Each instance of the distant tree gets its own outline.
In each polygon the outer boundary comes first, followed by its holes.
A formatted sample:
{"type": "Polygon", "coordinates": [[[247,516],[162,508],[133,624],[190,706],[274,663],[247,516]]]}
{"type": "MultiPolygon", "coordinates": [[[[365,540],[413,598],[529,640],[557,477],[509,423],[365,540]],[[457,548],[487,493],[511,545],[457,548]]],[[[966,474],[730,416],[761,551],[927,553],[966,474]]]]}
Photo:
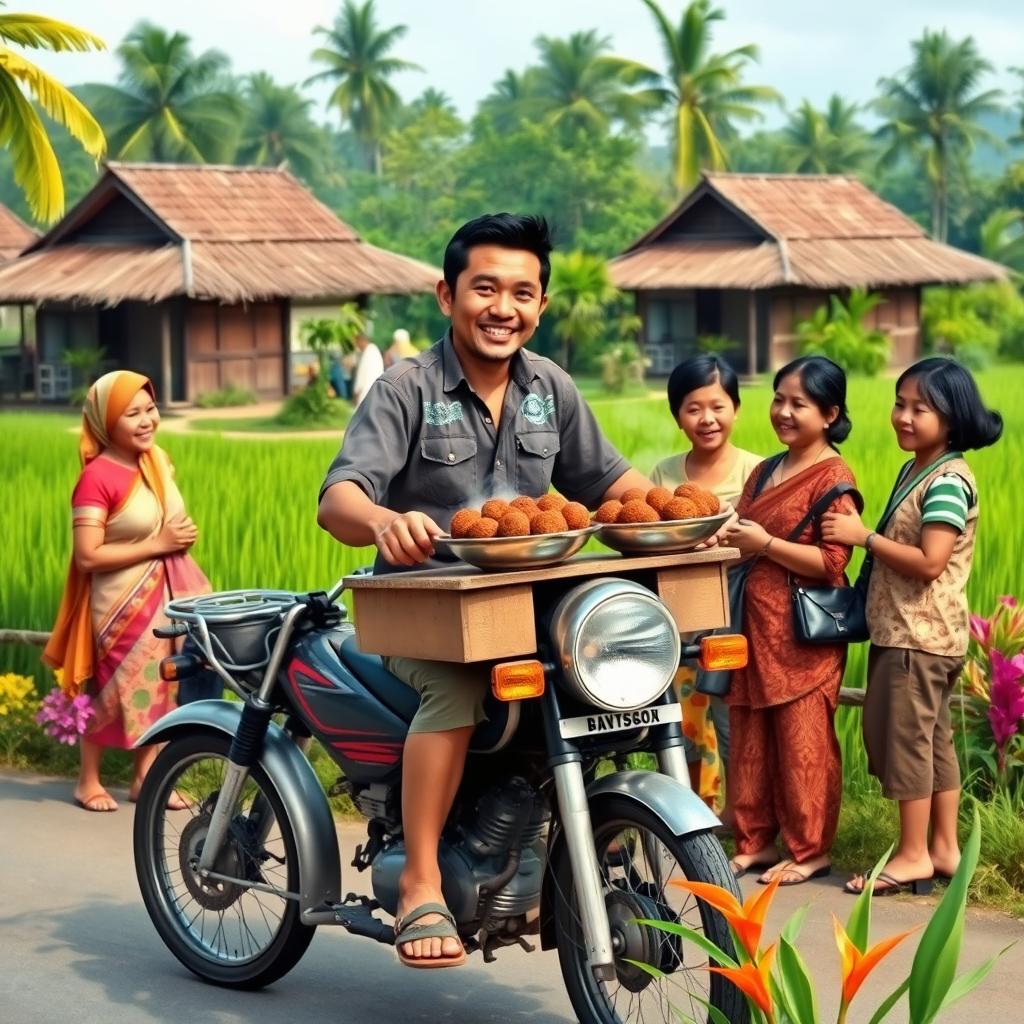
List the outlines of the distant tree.
{"type": "Polygon", "coordinates": [[[64,128],[91,157],[98,159],[104,152],[106,143],[101,128],[84,104],[58,81],[5,44],[55,51],[105,49],[105,43],[97,36],[68,24],[39,15],[22,13],[0,13],[0,146],[10,152],[14,181],[24,195],[33,216],[44,222],[55,221],[64,211],[64,185],[59,164],[45,126],[23,89],[35,100],[46,114],[64,128]]]}
{"type": "Polygon", "coordinates": [[[857,120],[858,105],[846,102],[837,94],[832,94],[825,111],[818,111],[807,99],[792,113],[782,131],[787,170],[800,173],[838,174],[852,172],[862,167],[871,153],[870,137],[857,120]]]}
{"type": "Polygon", "coordinates": [[[409,105],[410,109],[420,115],[436,113],[454,117],[458,116],[454,103],[446,93],[433,87],[429,87],[409,105]]]}
{"type": "Polygon", "coordinates": [[[660,74],[662,99],[671,108],[671,132],[673,156],[673,183],[679,192],[693,187],[703,169],[719,170],[727,167],[729,162],[725,142],[735,131],[735,122],[756,120],[761,117],[760,104],[780,101],[779,94],[771,87],[742,84],[743,74],[749,64],[757,59],[758,48],[751,43],[720,55],[709,53],[713,23],[724,18],[724,12],[711,6],[710,0],[693,0],[683,11],[678,25],[673,25],[655,0],[643,0],[654,19],[665,54],[665,70],[660,74]]]}
{"type": "Polygon", "coordinates": [[[529,83],[535,103],[534,107],[552,128],[560,130],[565,138],[572,138],[577,132],[605,134],[617,124],[637,129],[646,115],[661,105],[663,98],[661,90],[650,88],[634,90],[632,86],[657,80],[657,76],[640,64],[618,58],[609,58],[610,38],[601,36],[594,30],[576,32],[564,39],[541,36],[535,41],[541,61],[529,83]]]}
{"type": "Polygon", "coordinates": [[[117,86],[94,83],[82,88],[108,130],[110,155],[118,159],[200,163],[229,161],[235,153],[244,106],[229,75],[229,59],[217,49],[193,55],[189,36],[179,32],[171,33],[147,21],[140,22],[125,38],[117,50],[122,66],[117,86]]]}
{"type": "Polygon", "coordinates": [[[480,102],[478,109],[478,117],[483,118],[497,130],[506,132],[516,130],[523,120],[530,120],[539,113],[537,78],[540,70],[534,66],[521,73],[509,69],[494,85],[491,93],[480,102]]]}
{"type": "Polygon", "coordinates": [[[1002,208],[992,212],[981,226],[979,244],[980,253],[987,258],[1008,266],[1020,274],[1024,274],[1024,212],[1020,209],[1008,209],[1002,208]]]}
{"type": "Polygon", "coordinates": [[[554,332],[561,343],[560,363],[563,369],[571,371],[575,355],[591,347],[604,333],[609,311],[620,299],[620,294],[610,281],[606,262],[601,258],[578,250],[566,253],[556,252],[552,255],[548,313],[555,321],[554,332]]]}
{"type": "Polygon", "coordinates": [[[1010,138],[1009,142],[1016,145],[1020,145],[1024,144],[1024,67],[1012,67],[1009,70],[1021,78],[1021,86],[1015,97],[1019,119],[1019,129],[1018,133],[1010,138]]]}
{"type": "Polygon", "coordinates": [[[311,99],[302,96],[294,85],[279,86],[266,71],[248,75],[244,82],[245,122],[236,157],[238,163],[275,166],[285,163],[300,178],[308,182],[314,178],[322,162],[323,146],[323,133],[310,116],[311,99]]]}
{"type": "Polygon", "coordinates": [[[305,84],[326,80],[335,85],[327,105],[337,108],[344,123],[349,124],[364,150],[367,168],[377,174],[381,174],[381,141],[402,100],[388,79],[398,72],[409,70],[423,70],[418,65],[387,55],[397,41],[405,35],[408,26],[398,24],[382,30],[377,26],[374,0],[367,0],[361,7],[351,0],[346,0],[331,29],[318,25],[313,32],[324,37],[326,44],[313,52],[312,59],[326,65],[326,69],[310,77],[305,84]]]}
{"type": "Polygon", "coordinates": [[[945,31],[937,32],[926,30],[921,38],[912,42],[913,60],[897,77],[880,79],[881,96],[875,103],[876,110],[886,120],[879,134],[888,147],[884,158],[890,161],[906,156],[922,164],[931,190],[931,233],[937,240],[946,241],[949,233],[951,180],[955,171],[967,176],[967,159],[979,139],[998,144],[997,140],[977,122],[981,116],[999,109],[1000,90],[978,91],[978,82],[993,67],[979,55],[972,36],[955,42],[945,31]]]}

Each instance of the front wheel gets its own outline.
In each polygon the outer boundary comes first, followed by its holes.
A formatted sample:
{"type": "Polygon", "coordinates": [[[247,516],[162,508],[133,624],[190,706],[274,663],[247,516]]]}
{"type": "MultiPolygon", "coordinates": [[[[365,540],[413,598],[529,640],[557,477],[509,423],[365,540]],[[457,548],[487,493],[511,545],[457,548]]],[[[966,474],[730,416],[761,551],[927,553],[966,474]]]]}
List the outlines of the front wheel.
{"type": "Polygon", "coordinates": [[[660,817],[630,799],[613,795],[591,807],[593,833],[616,957],[614,981],[598,981],[588,963],[567,846],[560,842],[554,865],[557,943],[560,964],[569,999],[581,1024],[661,1023],[674,1018],[705,1021],[710,1018],[702,999],[719,1009],[732,1024],[744,1024],[749,1019],[743,994],[719,975],[708,973],[709,958],[698,946],[653,927],[636,924],[638,918],[680,923],[703,934],[730,955],[734,949],[728,925],[722,916],[684,890],[669,884],[674,879],[709,882],[736,892],[735,881],[720,843],[708,832],[676,837],[660,817]],[[657,979],[629,961],[651,965],[665,976],[657,979]]]}
{"type": "Polygon", "coordinates": [[[161,938],[182,964],[206,981],[231,988],[256,989],[279,979],[300,960],[316,929],[301,923],[299,902],[284,895],[301,891],[293,826],[273,781],[258,764],[252,768],[233,811],[227,836],[213,869],[222,879],[202,879],[196,870],[213,810],[227,770],[230,737],[202,731],[170,742],[156,758],[141,789],[135,815],[134,848],[137,875],[144,903],[161,938]],[[181,811],[168,809],[168,801],[176,792],[189,806],[181,811]]]}

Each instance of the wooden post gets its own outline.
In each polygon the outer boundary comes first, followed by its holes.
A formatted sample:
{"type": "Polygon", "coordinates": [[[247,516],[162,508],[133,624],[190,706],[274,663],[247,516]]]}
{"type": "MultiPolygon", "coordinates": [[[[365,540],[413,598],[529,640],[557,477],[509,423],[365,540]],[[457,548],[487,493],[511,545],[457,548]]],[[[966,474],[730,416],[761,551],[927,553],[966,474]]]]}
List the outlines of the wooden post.
{"type": "Polygon", "coordinates": [[[161,373],[162,377],[160,392],[161,401],[168,406],[173,399],[170,302],[166,300],[161,305],[161,328],[160,332],[161,342],[161,373]]]}
{"type": "Polygon", "coordinates": [[[751,289],[748,293],[748,332],[747,355],[748,360],[747,371],[747,376],[753,376],[758,373],[757,358],[757,312],[756,301],[757,293],[751,289]]]}

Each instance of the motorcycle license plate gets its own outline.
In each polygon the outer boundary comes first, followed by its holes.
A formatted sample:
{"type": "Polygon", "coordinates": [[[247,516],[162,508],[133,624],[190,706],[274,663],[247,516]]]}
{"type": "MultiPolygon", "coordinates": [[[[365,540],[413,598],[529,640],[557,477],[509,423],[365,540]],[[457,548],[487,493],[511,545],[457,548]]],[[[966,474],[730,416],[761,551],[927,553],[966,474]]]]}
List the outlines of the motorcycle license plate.
{"type": "Polygon", "coordinates": [[[560,733],[563,739],[571,739],[618,731],[623,731],[682,721],[682,707],[677,703],[621,712],[603,712],[560,720],[560,733]]]}

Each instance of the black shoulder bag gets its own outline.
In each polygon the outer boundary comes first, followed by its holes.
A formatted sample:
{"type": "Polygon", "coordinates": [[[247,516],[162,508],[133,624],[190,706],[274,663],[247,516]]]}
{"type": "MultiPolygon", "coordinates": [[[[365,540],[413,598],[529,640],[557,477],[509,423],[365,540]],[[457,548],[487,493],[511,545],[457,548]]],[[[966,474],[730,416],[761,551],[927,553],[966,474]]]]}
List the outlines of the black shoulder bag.
{"type": "MultiPolygon", "coordinates": [[[[757,561],[755,557],[729,568],[727,577],[730,614],[730,626],[714,630],[714,634],[735,633],[741,631],[743,615],[743,597],[746,581],[753,564],[757,561]]],[[[708,671],[697,669],[695,687],[696,691],[707,695],[721,697],[727,694],[730,686],[732,670],[722,670],[708,671]]],[[[787,453],[783,452],[768,459],[752,493],[752,498],[758,497],[774,471],[787,453]]]]}
{"type": "MultiPolygon", "coordinates": [[[[867,590],[873,565],[873,557],[868,553],[853,587],[804,586],[794,583],[790,575],[795,632],[797,639],[808,644],[836,644],[865,642],[869,639],[866,611],[867,590]]],[[[921,482],[940,465],[961,456],[959,452],[948,452],[923,470],[904,486],[913,462],[905,464],[898,476],[885,510],[874,532],[881,534],[898,507],[921,482]]],[[[795,531],[798,536],[810,521],[819,519],[833,502],[844,493],[852,494],[859,511],[863,511],[863,499],[850,484],[839,484],[817,502],[795,531]]]]}

